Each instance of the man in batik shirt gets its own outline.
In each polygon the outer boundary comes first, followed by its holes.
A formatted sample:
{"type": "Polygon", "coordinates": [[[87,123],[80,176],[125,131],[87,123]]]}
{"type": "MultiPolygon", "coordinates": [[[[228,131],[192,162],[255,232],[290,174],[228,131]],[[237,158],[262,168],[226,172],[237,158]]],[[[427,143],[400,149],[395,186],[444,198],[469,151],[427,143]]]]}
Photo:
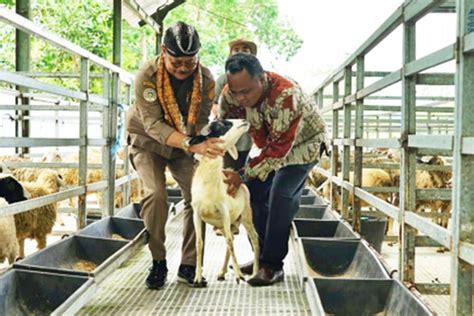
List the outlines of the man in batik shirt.
{"type": "MultiPolygon", "coordinates": [[[[325,140],[326,127],[312,100],[304,94],[298,84],[273,72],[264,71],[257,58],[249,54],[237,54],[230,57],[225,64],[228,84],[224,89],[221,102],[231,103],[230,110],[239,113],[241,109],[246,109],[242,115],[251,125],[249,132],[255,145],[260,149],[259,155],[251,159],[240,172],[226,172],[229,189],[229,194],[233,195],[244,179],[250,191],[254,225],[259,235],[261,253],[260,258],[260,269],[257,275],[247,281],[252,286],[270,285],[283,280],[283,260],[288,252],[288,242],[291,222],[299,207],[299,202],[309,171],[314,167],[320,155],[320,146],[325,140]]],[[[252,263],[241,266],[242,273],[252,274],[252,263]]]]}
{"type": "Polygon", "coordinates": [[[183,240],[181,264],[178,270],[178,280],[192,286],[194,282],[196,259],[195,236],[191,203],[191,182],[195,163],[190,153],[197,153],[210,157],[223,156],[223,152],[216,144],[222,140],[214,138],[196,145],[190,145],[191,137],[197,134],[207,123],[214,96],[214,81],[209,70],[200,64],[198,53],[201,45],[198,34],[194,27],[183,22],[178,22],[166,30],[160,55],[145,63],[136,75],[135,86],[135,105],[130,108],[127,114],[126,128],[131,162],[145,185],[145,196],[141,202],[141,215],[149,235],[149,248],[153,257],[152,266],[145,282],[146,286],[151,289],[161,289],[165,284],[168,270],[166,261],[165,230],[168,214],[165,168],[168,168],[181,189],[185,200],[183,224],[183,240]]]}

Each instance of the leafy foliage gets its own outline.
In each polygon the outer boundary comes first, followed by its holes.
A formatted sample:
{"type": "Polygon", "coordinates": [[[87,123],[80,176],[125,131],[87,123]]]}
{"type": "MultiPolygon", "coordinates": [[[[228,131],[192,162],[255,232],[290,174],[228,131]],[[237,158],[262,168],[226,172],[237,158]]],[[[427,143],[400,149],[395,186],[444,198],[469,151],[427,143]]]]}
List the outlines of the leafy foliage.
{"type": "Polygon", "coordinates": [[[203,46],[200,54],[204,64],[209,66],[222,65],[228,55],[228,42],[237,38],[249,39],[266,46],[277,54],[288,59],[295,55],[302,44],[302,40],[297,35],[288,23],[278,17],[278,6],[275,0],[189,0],[171,12],[165,20],[167,26],[179,20],[184,21],[196,27],[200,35],[203,46]]]}
{"type": "MultiPolygon", "coordinates": [[[[165,28],[179,19],[193,25],[198,29],[203,45],[200,56],[206,66],[222,66],[228,54],[227,42],[237,38],[251,39],[275,51],[277,55],[289,58],[297,52],[302,42],[289,25],[279,18],[276,0],[189,0],[169,13],[165,21],[165,28]]],[[[33,21],[46,27],[53,32],[107,60],[112,60],[112,9],[108,1],[94,0],[71,1],[67,0],[31,0],[33,21]]],[[[59,72],[80,72],[80,58],[49,44],[43,40],[32,37],[31,52],[31,71],[52,73],[59,72]]],[[[135,28],[123,22],[122,67],[134,73],[143,61],[155,54],[155,36],[150,27],[135,28]]],[[[2,70],[14,71],[14,28],[1,26],[0,31],[0,66],[2,70]]],[[[48,79],[48,81],[68,87],[78,89],[78,79],[48,79]]],[[[0,4],[14,9],[14,0],[0,0],[0,4]]],[[[93,90],[99,90],[100,82],[96,83],[93,90]]],[[[92,71],[100,71],[96,66],[92,71]]]]}

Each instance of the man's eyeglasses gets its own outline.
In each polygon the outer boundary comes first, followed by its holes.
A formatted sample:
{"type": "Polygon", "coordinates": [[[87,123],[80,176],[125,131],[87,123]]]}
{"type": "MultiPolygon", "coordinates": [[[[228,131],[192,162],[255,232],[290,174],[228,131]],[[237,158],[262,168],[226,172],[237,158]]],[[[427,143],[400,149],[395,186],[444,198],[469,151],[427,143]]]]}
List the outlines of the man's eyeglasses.
{"type": "Polygon", "coordinates": [[[198,64],[199,60],[197,57],[192,58],[194,59],[184,61],[172,60],[169,56],[168,59],[172,67],[176,69],[181,68],[179,67],[184,67],[188,69],[192,69],[193,68],[198,64]]]}

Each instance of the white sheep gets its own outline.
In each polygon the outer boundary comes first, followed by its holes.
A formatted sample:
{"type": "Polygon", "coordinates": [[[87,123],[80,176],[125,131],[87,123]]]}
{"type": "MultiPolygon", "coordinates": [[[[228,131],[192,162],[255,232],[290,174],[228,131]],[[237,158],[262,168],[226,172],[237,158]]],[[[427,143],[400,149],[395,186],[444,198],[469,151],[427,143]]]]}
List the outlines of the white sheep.
{"type": "MultiPolygon", "coordinates": [[[[19,247],[16,235],[15,221],[13,215],[7,215],[5,216],[0,216],[0,263],[4,262],[7,258],[10,265],[13,264],[15,260],[19,253],[19,247]]],[[[4,198],[0,198],[0,208],[8,205],[8,202],[4,198]]]]}
{"type": "MultiPolygon", "coordinates": [[[[253,247],[254,257],[253,275],[257,274],[259,262],[259,252],[258,236],[253,224],[250,202],[250,195],[248,189],[245,185],[241,185],[234,198],[227,194],[228,185],[224,183],[225,177],[223,173],[223,157],[218,157],[213,159],[206,157],[197,157],[200,161],[194,175],[191,189],[194,225],[196,233],[197,263],[196,274],[194,282],[196,286],[202,286],[202,255],[203,247],[202,232],[203,222],[210,224],[222,231],[226,240],[227,248],[224,264],[218,275],[218,280],[224,280],[230,255],[232,258],[237,284],[244,277],[238,265],[233,246],[233,235],[231,229],[231,224],[238,225],[240,221],[247,231],[253,247]]],[[[233,120],[232,127],[220,138],[224,139],[221,147],[236,159],[237,155],[235,144],[241,136],[249,130],[249,124],[241,120],[233,120]]],[[[230,121],[215,121],[210,124],[216,126],[227,123],[230,121]]]]}

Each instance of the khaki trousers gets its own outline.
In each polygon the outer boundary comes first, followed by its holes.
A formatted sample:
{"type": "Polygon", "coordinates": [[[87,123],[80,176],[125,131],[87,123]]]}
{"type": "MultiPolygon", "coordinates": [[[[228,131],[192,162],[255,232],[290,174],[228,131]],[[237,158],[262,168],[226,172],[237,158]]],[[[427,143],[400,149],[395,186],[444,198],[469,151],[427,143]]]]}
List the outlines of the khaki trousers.
{"type": "Polygon", "coordinates": [[[167,166],[173,177],[181,189],[184,197],[185,203],[183,223],[183,232],[182,255],[181,264],[191,265],[196,266],[195,232],[193,222],[193,212],[191,206],[191,184],[194,171],[194,163],[193,158],[178,150],[174,150],[171,158],[167,159],[155,153],[135,147],[129,146],[130,159],[133,166],[144,183],[145,191],[145,196],[141,202],[141,216],[144,222],[149,235],[149,246],[153,259],[159,261],[166,259],[165,239],[166,240],[165,228],[168,217],[168,211],[165,172],[167,166]]]}

